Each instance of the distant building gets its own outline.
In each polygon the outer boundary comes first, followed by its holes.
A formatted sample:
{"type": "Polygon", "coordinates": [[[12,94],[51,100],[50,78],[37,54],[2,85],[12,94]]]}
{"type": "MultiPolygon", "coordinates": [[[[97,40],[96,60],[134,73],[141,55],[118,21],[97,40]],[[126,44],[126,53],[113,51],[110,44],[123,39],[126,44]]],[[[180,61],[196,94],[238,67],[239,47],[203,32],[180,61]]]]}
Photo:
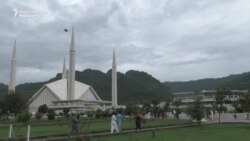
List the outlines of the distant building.
{"type": "MultiPolygon", "coordinates": [[[[216,90],[203,90],[199,92],[182,92],[174,93],[174,100],[180,99],[182,102],[184,107],[185,106],[191,104],[192,104],[197,96],[201,96],[202,98],[203,103],[204,101],[205,106],[207,106],[211,107],[213,103],[217,102],[216,101],[215,96],[216,98],[216,90]]],[[[224,101],[225,101],[225,103],[224,105],[228,108],[226,109],[231,110],[233,109],[232,104],[233,102],[238,100],[244,95],[248,93],[248,90],[230,90],[224,101]]]]}

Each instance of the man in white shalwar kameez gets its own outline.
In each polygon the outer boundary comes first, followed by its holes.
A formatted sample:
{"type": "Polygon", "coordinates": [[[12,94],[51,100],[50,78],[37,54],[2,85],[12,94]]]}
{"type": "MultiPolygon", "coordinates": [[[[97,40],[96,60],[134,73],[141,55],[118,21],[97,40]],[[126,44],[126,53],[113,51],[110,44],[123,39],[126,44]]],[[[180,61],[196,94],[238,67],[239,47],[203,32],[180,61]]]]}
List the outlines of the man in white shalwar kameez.
{"type": "Polygon", "coordinates": [[[119,132],[117,124],[117,120],[115,115],[113,112],[111,119],[111,135],[114,131],[115,130],[118,134],[119,132]]]}

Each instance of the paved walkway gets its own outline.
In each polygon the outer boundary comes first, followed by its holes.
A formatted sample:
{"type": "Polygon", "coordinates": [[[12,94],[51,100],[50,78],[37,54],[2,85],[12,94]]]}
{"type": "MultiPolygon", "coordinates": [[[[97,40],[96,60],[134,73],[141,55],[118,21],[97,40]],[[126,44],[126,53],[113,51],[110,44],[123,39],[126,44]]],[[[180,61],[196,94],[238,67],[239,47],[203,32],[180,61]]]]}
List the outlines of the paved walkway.
{"type": "MultiPolygon", "coordinates": [[[[246,113],[236,113],[237,118],[234,118],[234,113],[222,113],[221,116],[221,122],[228,123],[232,122],[235,123],[235,122],[242,123],[250,123],[250,120],[246,120],[246,113]]],[[[213,123],[218,122],[219,120],[219,115],[217,114],[215,115],[213,120],[208,120],[208,122],[213,123]]]]}
{"type": "MultiPolygon", "coordinates": [[[[236,113],[237,118],[235,120],[234,115],[234,113],[221,113],[221,122],[233,122],[246,123],[250,123],[250,120],[246,120],[247,113],[236,113]]],[[[208,123],[215,123],[219,121],[219,115],[217,112],[214,116],[213,120],[207,120],[208,123]]],[[[180,119],[190,119],[190,117],[185,114],[183,114],[183,113],[179,115],[180,119]]],[[[173,116],[170,116],[170,118],[173,118],[173,116]]]]}
{"type": "MultiPolygon", "coordinates": [[[[191,124],[181,125],[168,126],[154,127],[145,128],[138,130],[133,129],[125,130],[119,133],[115,133],[111,134],[110,132],[106,132],[92,133],[87,133],[86,135],[83,136],[91,137],[96,137],[105,136],[116,135],[127,134],[131,133],[142,132],[158,130],[163,129],[180,128],[186,127],[197,126],[197,124],[195,123],[191,124]]],[[[36,139],[32,139],[29,141],[56,141],[61,140],[59,141],[73,139],[77,136],[67,137],[69,136],[59,136],[57,137],[44,138],[36,139]]],[[[84,135],[82,135],[80,134],[80,137],[84,135]]]]}

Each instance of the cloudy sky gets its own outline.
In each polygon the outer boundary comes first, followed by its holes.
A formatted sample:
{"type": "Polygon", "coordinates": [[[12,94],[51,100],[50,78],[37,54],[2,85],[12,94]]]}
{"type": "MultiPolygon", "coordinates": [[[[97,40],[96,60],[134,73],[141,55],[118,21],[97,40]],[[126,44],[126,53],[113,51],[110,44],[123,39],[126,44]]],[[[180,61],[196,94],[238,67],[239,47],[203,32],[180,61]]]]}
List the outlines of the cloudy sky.
{"type": "Polygon", "coordinates": [[[163,82],[166,81],[183,81],[214,77],[215,78],[250,71],[250,0],[104,0],[28,0],[24,1],[16,0],[7,0],[1,1],[0,10],[0,83],[8,84],[9,79],[10,61],[15,38],[17,41],[17,83],[45,81],[53,77],[62,70],[63,60],[64,57],[68,58],[68,54],[71,32],[64,32],[65,27],[70,30],[74,25],[75,29],[77,56],[76,68],[81,71],[88,68],[100,70],[104,72],[111,68],[112,51],[115,47],[117,57],[118,71],[125,72],[132,69],[146,72],[163,82]]]}

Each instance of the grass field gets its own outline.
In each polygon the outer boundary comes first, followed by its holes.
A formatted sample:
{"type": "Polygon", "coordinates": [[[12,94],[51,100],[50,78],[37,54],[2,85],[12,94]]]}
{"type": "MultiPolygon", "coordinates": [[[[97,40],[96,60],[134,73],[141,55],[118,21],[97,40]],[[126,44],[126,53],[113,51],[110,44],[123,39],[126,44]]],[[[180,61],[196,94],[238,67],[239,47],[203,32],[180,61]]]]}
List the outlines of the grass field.
{"type": "MultiPolygon", "coordinates": [[[[60,134],[67,134],[69,131],[69,122],[64,121],[58,122],[50,122],[46,121],[48,122],[40,122],[42,123],[32,122],[31,125],[31,137],[42,136],[48,136],[60,134]]],[[[105,131],[109,131],[110,129],[110,120],[108,119],[106,120],[83,120],[81,121],[79,126],[80,130],[80,132],[88,132],[105,131]]],[[[147,120],[146,123],[142,124],[143,127],[149,127],[161,125],[173,125],[191,123],[191,121],[187,120],[182,120],[164,119],[160,119],[158,120],[147,120]]],[[[27,133],[27,127],[22,124],[18,123],[18,124],[14,125],[14,137],[25,137],[27,133]]],[[[0,124],[0,139],[6,139],[8,136],[9,129],[9,125],[5,124],[0,124]]],[[[123,129],[134,128],[134,120],[132,119],[124,119],[123,122],[123,129]]]]}
{"type": "Polygon", "coordinates": [[[250,124],[225,124],[217,125],[219,124],[214,124],[212,125],[203,125],[200,127],[189,127],[173,129],[156,130],[155,132],[155,136],[153,138],[153,133],[152,131],[146,132],[135,133],[120,135],[118,134],[105,137],[103,137],[91,138],[91,141],[249,141],[250,139],[250,124]]]}

